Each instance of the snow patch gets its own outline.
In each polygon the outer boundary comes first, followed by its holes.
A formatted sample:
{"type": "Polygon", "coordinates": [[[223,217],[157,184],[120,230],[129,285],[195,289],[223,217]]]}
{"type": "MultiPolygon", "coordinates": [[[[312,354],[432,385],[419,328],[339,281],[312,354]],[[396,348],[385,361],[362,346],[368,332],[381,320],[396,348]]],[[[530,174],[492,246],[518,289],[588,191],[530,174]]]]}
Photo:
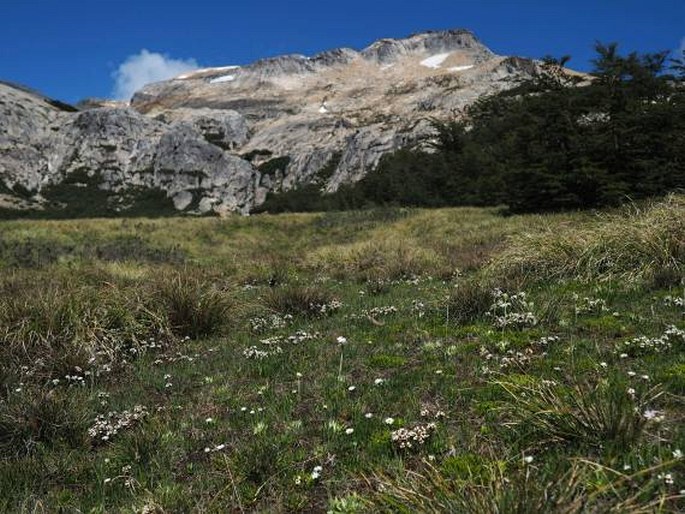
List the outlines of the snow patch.
{"type": "Polygon", "coordinates": [[[427,58],[420,62],[421,65],[430,68],[436,69],[440,68],[441,64],[449,57],[450,53],[440,53],[442,54],[437,54],[427,58]]]}
{"type": "Polygon", "coordinates": [[[232,75],[227,75],[221,76],[214,78],[209,81],[210,84],[225,82],[230,82],[235,80],[236,76],[231,74],[232,75]]]}
{"type": "Polygon", "coordinates": [[[322,114],[328,113],[329,112],[327,108],[325,103],[321,105],[318,112],[322,114]]]}
{"type": "Polygon", "coordinates": [[[174,78],[177,79],[182,79],[180,80],[191,78],[197,75],[203,74],[211,72],[217,72],[228,71],[238,69],[242,66],[236,65],[229,65],[231,66],[218,67],[198,69],[199,70],[194,70],[190,73],[183,74],[174,78]]]}
{"type": "Polygon", "coordinates": [[[447,70],[453,72],[464,71],[470,69],[474,67],[474,65],[465,65],[461,66],[451,67],[447,70]]]}

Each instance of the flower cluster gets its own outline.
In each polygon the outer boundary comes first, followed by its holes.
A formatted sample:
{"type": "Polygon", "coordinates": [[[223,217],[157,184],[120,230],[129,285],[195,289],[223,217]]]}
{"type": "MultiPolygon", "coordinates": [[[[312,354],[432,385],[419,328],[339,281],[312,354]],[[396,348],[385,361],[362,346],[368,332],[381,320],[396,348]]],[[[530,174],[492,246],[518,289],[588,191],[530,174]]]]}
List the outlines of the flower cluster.
{"type": "Polygon", "coordinates": [[[608,310],[605,300],[598,298],[593,298],[585,297],[580,299],[577,294],[574,294],[574,301],[576,302],[575,311],[576,315],[583,314],[599,314],[604,312],[608,310]]]}
{"type": "Polygon", "coordinates": [[[424,425],[417,425],[411,429],[401,428],[392,432],[391,437],[392,442],[400,449],[410,449],[422,445],[430,438],[431,434],[436,430],[436,423],[429,423],[424,425]]]}
{"type": "Polygon", "coordinates": [[[425,305],[422,301],[418,300],[413,300],[411,310],[415,313],[416,313],[419,318],[422,318],[425,314],[426,310],[426,306],[425,305]]]}
{"type": "Polygon", "coordinates": [[[685,307],[685,296],[680,297],[676,297],[669,295],[663,298],[663,302],[665,306],[670,307],[685,307]]]}
{"type": "Polygon", "coordinates": [[[110,412],[106,415],[99,415],[95,420],[93,426],[88,429],[88,435],[96,442],[107,442],[118,433],[123,430],[130,429],[142,421],[148,415],[148,411],[146,407],[141,405],[137,405],[131,410],[127,410],[120,412],[110,412]]]}
{"type": "Polygon", "coordinates": [[[546,348],[547,347],[551,344],[556,343],[558,343],[560,339],[558,336],[544,336],[539,339],[538,340],[533,342],[533,346],[537,346],[546,348]]]}
{"type": "Polygon", "coordinates": [[[267,331],[279,329],[286,327],[292,320],[293,316],[289,314],[282,316],[275,314],[265,317],[255,317],[250,319],[249,321],[252,332],[258,334],[267,332],[267,331]]]}
{"type": "Polygon", "coordinates": [[[677,340],[685,343],[685,331],[671,325],[665,331],[661,336],[652,338],[641,336],[635,337],[617,345],[616,350],[622,357],[632,357],[669,351],[677,340]]]}
{"type": "Polygon", "coordinates": [[[533,303],[527,300],[526,292],[519,292],[512,295],[499,289],[495,289],[493,293],[494,301],[489,310],[489,315],[492,316],[494,326],[501,329],[506,328],[518,328],[529,327],[537,325],[538,320],[532,311],[533,303]]]}
{"type": "Polygon", "coordinates": [[[321,315],[329,315],[343,307],[343,303],[338,300],[334,299],[329,302],[330,303],[316,304],[317,305],[312,304],[311,307],[317,309],[321,315]]]}
{"type": "Polygon", "coordinates": [[[260,360],[273,355],[281,354],[283,351],[282,345],[297,345],[306,341],[309,341],[320,337],[319,333],[311,333],[300,330],[289,336],[274,336],[260,340],[260,343],[267,349],[261,349],[256,346],[249,347],[242,351],[244,358],[260,360]]]}
{"type": "Polygon", "coordinates": [[[243,356],[247,359],[261,360],[271,356],[281,354],[283,351],[281,347],[276,345],[272,345],[274,346],[269,346],[269,350],[262,350],[255,346],[248,347],[243,350],[243,356]]]}
{"type": "Polygon", "coordinates": [[[367,316],[376,317],[383,316],[387,316],[398,312],[398,310],[395,306],[389,305],[391,306],[380,306],[365,310],[362,311],[362,315],[367,316]]]}
{"type": "Polygon", "coordinates": [[[436,420],[445,418],[446,416],[445,412],[441,410],[432,411],[428,408],[422,408],[420,412],[421,417],[426,418],[432,418],[436,420]]]}
{"type": "MultiPolygon", "coordinates": [[[[500,371],[513,368],[523,369],[529,365],[534,358],[543,356],[536,353],[533,348],[529,347],[519,351],[509,350],[503,355],[498,355],[490,352],[483,346],[480,351],[481,356],[487,361],[495,364],[500,371]]],[[[486,375],[496,372],[487,364],[481,368],[481,372],[486,375]]]]}

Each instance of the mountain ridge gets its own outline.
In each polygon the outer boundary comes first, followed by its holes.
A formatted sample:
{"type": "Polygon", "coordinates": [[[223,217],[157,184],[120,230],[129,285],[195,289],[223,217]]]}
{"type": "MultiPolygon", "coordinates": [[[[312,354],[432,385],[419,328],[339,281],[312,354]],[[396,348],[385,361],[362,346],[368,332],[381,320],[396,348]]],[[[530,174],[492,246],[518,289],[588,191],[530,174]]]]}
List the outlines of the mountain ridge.
{"type": "Polygon", "coordinates": [[[321,169],[333,170],[323,186],[326,191],[335,191],[341,184],[354,182],[373,169],[384,154],[400,148],[419,145],[433,134],[429,120],[450,118],[482,96],[512,87],[519,81],[539,72],[537,61],[496,55],[466,29],[420,32],[404,38],[381,38],[359,51],[344,47],[320,52],[310,57],[295,54],[263,58],[245,66],[225,66],[198,70],[146,86],[135,93],[128,107],[99,101],[81,102],[81,112],[64,112],[48,102],[47,108],[28,93],[0,83],[0,128],[8,127],[0,140],[0,178],[5,190],[23,189],[25,201],[43,207],[42,191],[77,171],[101,178],[97,188],[116,194],[134,186],[161,190],[179,210],[247,213],[265,200],[267,194],[286,190],[318,180],[321,169]]]}

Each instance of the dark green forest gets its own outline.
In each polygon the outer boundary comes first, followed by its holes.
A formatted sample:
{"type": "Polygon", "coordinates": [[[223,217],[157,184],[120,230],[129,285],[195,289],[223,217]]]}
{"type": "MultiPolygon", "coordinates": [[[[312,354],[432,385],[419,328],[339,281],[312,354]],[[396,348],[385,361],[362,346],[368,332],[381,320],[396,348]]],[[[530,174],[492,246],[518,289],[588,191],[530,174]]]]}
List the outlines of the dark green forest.
{"type": "Polygon", "coordinates": [[[421,149],[403,149],[385,156],[376,168],[358,183],[343,186],[334,194],[322,194],[319,182],[269,196],[258,212],[339,210],[387,205],[432,207],[505,205],[510,212],[543,212],[612,206],[627,201],[654,197],[685,187],[685,55],[671,60],[668,52],[621,55],[616,44],[598,44],[590,76],[573,73],[565,69],[570,57],[542,59],[539,74],[512,89],[481,99],[456,118],[445,122],[432,120],[436,136],[421,149]]]}

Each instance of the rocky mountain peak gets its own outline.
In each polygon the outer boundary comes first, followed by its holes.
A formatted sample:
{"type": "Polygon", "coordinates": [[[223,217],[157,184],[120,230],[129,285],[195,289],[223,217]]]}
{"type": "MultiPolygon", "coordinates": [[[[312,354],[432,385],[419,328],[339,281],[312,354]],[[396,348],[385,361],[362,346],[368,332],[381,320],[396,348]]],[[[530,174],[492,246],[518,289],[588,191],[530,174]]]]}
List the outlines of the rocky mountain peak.
{"type": "Polygon", "coordinates": [[[462,29],[431,31],[419,33],[400,39],[387,38],[378,40],[360,52],[364,58],[383,64],[390,64],[396,61],[398,57],[415,54],[437,54],[456,51],[465,52],[473,55],[474,60],[479,61],[492,57],[494,54],[476,38],[472,32],[462,29]]]}
{"type": "Polygon", "coordinates": [[[398,148],[419,145],[433,135],[429,119],[448,118],[483,95],[501,91],[538,72],[538,64],[533,60],[498,56],[481,43],[469,30],[458,29],[424,32],[401,38],[382,38],[363,49],[337,48],[309,57],[297,54],[269,57],[244,66],[231,65],[197,70],[140,89],[125,110],[120,104],[97,101],[83,104],[87,111],[72,113],[63,105],[18,88],[0,84],[0,191],[19,187],[39,194],[47,185],[60,183],[73,173],[98,174],[100,188],[121,192],[131,186],[161,189],[180,210],[247,211],[263,202],[268,193],[282,191],[314,181],[331,191],[348,182],[357,181],[376,166],[381,156],[398,148]]]}

